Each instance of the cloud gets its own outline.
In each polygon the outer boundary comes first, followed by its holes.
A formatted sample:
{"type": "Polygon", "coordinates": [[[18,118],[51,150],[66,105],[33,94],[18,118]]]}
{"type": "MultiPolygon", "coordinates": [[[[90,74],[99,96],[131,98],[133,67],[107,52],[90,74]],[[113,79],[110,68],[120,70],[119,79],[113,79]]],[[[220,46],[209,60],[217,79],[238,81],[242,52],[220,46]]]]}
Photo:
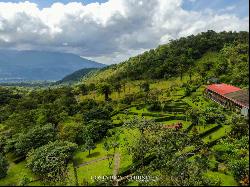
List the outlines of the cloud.
{"type": "Polygon", "coordinates": [[[248,30],[249,25],[248,22],[249,18],[239,18],[228,13],[219,13],[210,9],[205,11],[188,11],[182,8],[182,0],[170,0],[166,1],[162,0],[110,0],[105,3],[92,3],[87,5],[77,2],[67,3],[69,4],[55,3],[47,8],[39,9],[37,4],[28,2],[12,3],[6,3],[0,2],[0,47],[21,50],[25,49],[63,51],[75,53],[82,56],[108,64],[117,63],[126,59],[132,55],[135,55],[149,49],[157,47],[160,44],[167,43],[170,39],[174,39],[212,29],[216,31],[233,30],[233,31],[248,30]]]}

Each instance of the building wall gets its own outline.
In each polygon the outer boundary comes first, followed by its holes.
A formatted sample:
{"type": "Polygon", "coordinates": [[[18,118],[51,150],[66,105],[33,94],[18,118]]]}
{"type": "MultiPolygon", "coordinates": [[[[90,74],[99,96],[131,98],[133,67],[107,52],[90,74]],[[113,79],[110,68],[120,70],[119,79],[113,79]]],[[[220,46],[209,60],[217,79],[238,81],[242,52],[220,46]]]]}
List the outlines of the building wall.
{"type": "Polygon", "coordinates": [[[241,109],[241,114],[245,116],[248,116],[249,109],[244,107],[241,109]]]}
{"type": "Polygon", "coordinates": [[[214,101],[222,105],[223,106],[235,111],[240,112],[241,112],[241,109],[242,107],[230,100],[221,95],[218,94],[210,90],[206,90],[206,93],[207,97],[208,97],[214,101]]]}
{"type": "Polygon", "coordinates": [[[221,95],[217,94],[217,93],[207,89],[205,91],[206,96],[216,102],[224,107],[229,108],[231,110],[238,112],[247,117],[249,114],[249,109],[245,107],[243,107],[240,105],[236,103],[221,95]]]}

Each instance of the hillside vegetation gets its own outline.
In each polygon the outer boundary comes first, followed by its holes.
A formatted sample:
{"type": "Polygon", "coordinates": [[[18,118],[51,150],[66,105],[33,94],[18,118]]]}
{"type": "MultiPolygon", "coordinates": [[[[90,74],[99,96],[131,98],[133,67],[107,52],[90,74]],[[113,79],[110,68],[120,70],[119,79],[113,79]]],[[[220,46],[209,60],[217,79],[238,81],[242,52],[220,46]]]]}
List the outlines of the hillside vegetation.
{"type": "Polygon", "coordinates": [[[157,79],[168,79],[168,78],[181,76],[185,73],[189,73],[191,77],[193,73],[198,72],[205,81],[209,76],[218,78],[222,81],[238,85],[247,86],[248,84],[248,68],[249,64],[248,53],[248,40],[249,42],[248,32],[225,32],[217,33],[213,31],[209,31],[207,32],[196,35],[197,36],[192,35],[187,37],[172,41],[168,44],[162,45],[154,50],[153,49],[117,65],[113,65],[103,69],[103,70],[87,80],[87,83],[92,82],[101,82],[104,80],[111,82],[116,82],[122,80],[157,79]]]}
{"type": "Polygon", "coordinates": [[[88,76],[92,76],[90,75],[99,69],[96,68],[86,68],[73,72],[73,73],[66,76],[62,79],[61,80],[56,82],[55,84],[70,84],[75,83],[79,81],[81,81],[82,78],[86,78],[88,76]]]}
{"type": "Polygon", "coordinates": [[[210,78],[217,78],[221,81],[236,85],[248,89],[248,68],[249,64],[248,45],[248,33],[244,32],[236,33],[229,32],[217,33],[208,30],[208,32],[176,40],[117,65],[106,67],[89,75],[75,85],[57,85],[47,88],[0,87],[0,185],[28,185],[32,186],[55,185],[93,186],[97,185],[144,186],[148,185],[161,186],[224,186],[249,185],[249,129],[248,120],[235,112],[222,107],[204,96],[204,90],[210,78]],[[133,176],[144,176],[144,178],[133,178],[133,176]],[[145,181],[145,176],[151,177],[145,181]],[[118,179],[111,178],[116,175],[118,179]]]}

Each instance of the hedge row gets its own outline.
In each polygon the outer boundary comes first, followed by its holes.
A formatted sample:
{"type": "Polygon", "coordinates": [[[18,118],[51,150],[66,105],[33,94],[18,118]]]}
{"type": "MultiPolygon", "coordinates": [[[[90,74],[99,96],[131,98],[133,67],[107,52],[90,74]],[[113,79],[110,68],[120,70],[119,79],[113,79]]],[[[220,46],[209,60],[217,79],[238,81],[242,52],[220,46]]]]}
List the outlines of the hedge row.
{"type": "Polygon", "coordinates": [[[223,126],[219,124],[219,125],[216,126],[200,134],[199,133],[200,138],[204,137],[208,135],[222,127],[223,126]]]}

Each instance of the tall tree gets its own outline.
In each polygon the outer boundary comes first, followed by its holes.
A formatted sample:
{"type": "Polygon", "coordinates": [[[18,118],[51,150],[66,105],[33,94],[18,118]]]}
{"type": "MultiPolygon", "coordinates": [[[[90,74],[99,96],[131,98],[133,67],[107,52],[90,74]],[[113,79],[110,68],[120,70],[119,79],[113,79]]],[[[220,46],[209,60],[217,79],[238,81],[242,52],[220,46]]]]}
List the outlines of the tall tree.
{"type": "Polygon", "coordinates": [[[105,98],[105,101],[109,101],[109,96],[112,92],[111,87],[112,86],[106,83],[102,84],[99,86],[99,93],[104,94],[105,98]]]}
{"type": "Polygon", "coordinates": [[[85,140],[85,144],[84,145],[85,149],[89,151],[89,156],[91,151],[92,150],[96,148],[95,144],[93,140],[90,136],[87,136],[85,140]]]}

